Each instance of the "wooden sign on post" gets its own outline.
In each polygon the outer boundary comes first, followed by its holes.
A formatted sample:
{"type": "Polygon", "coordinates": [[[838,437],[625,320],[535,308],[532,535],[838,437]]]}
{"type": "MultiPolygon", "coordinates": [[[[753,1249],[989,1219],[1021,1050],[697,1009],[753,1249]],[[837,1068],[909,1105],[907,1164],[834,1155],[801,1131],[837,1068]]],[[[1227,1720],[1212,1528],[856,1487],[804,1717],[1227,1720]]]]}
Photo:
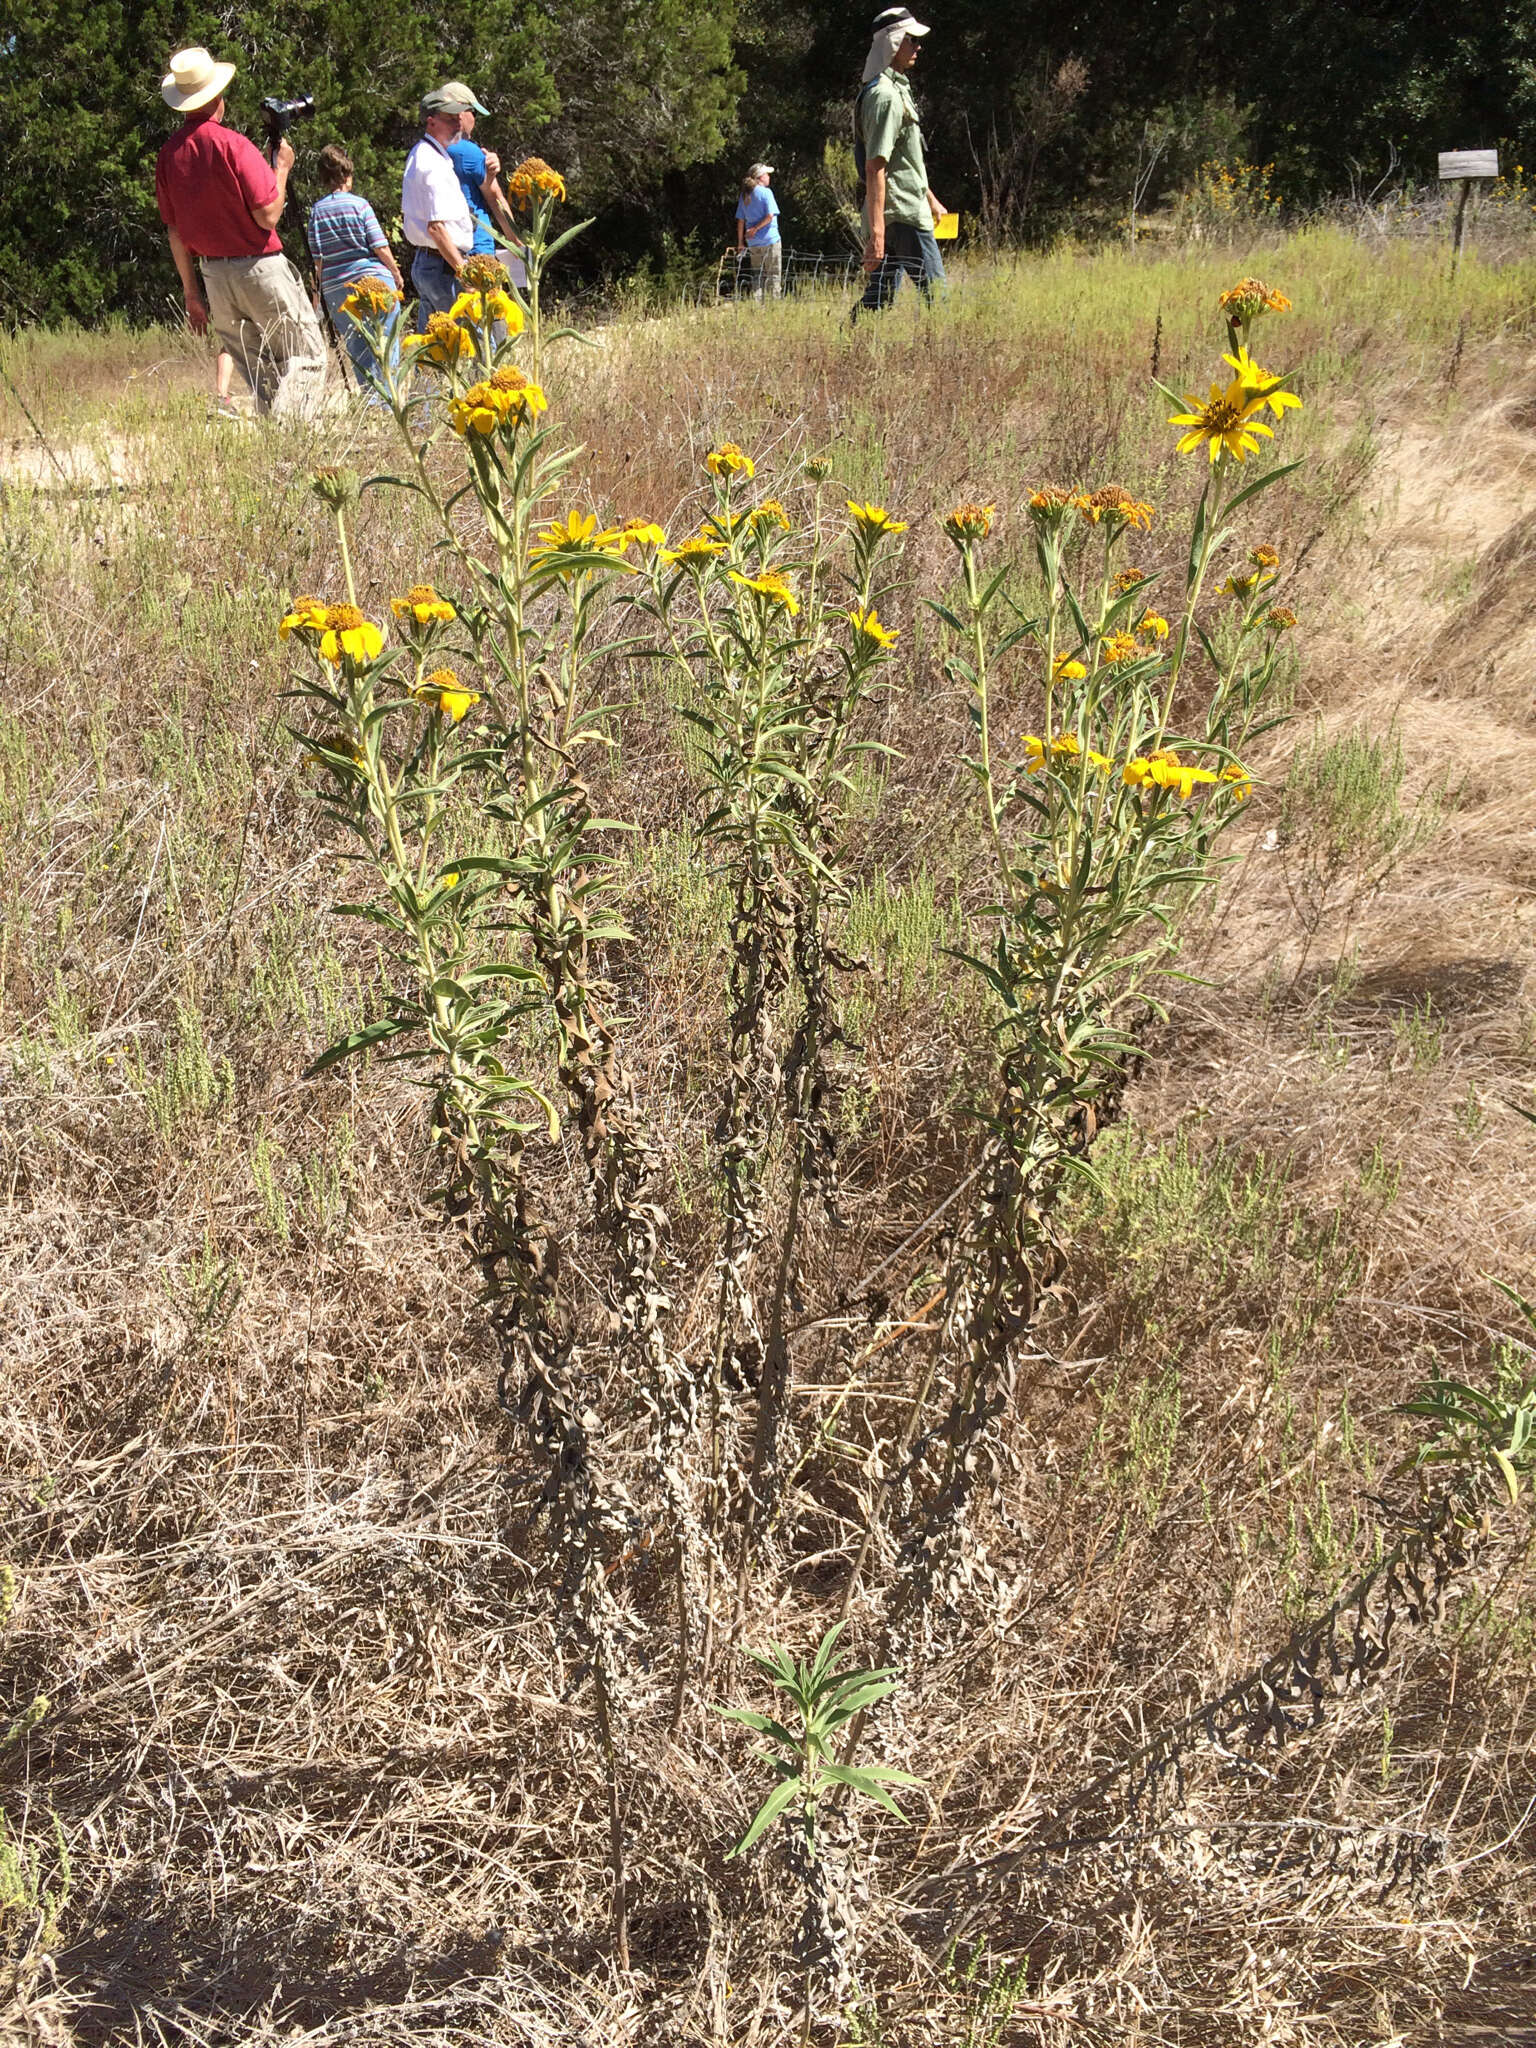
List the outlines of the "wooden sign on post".
{"type": "Polygon", "coordinates": [[[1456,270],[1463,244],[1466,212],[1473,181],[1483,179],[1497,179],[1499,175],[1498,150],[1465,150],[1438,153],[1438,175],[1442,182],[1460,182],[1453,220],[1452,272],[1456,270]]]}
{"type": "Polygon", "coordinates": [[[1499,175],[1498,150],[1467,150],[1438,153],[1438,176],[1441,181],[1466,180],[1482,178],[1496,179],[1499,175]]]}

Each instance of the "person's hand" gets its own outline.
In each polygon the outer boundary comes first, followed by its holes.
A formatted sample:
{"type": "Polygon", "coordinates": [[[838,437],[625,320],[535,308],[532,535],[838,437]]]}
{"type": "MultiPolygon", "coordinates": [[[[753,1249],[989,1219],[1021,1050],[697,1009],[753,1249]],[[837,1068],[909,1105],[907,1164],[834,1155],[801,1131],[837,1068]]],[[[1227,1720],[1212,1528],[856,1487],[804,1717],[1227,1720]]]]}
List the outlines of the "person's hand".
{"type": "Polygon", "coordinates": [[[863,270],[873,273],[881,267],[885,259],[884,239],[883,235],[879,237],[871,236],[866,245],[863,258],[863,270]]]}
{"type": "Polygon", "coordinates": [[[280,138],[272,154],[272,167],[275,174],[283,175],[290,171],[295,159],[293,147],[286,134],[280,138]]]}
{"type": "Polygon", "coordinates": [[[948,210],[930,193],[929,202],[935,225],[944,218],[948,210]]]}
{"type": "Polygon", "coordinates": [[[189,292],[184,294],[184,305],[189,326],[195,335],[202,335],[207,332],[209,324],[209,310],[205,301],[198,295],[189,292]]]}
{"type": "Polygon", "coordinates": [[[485,150],[484,155],[488,174],[495,177],[500,175],[501,167],[501,161],[497,153],[485,150]]]}

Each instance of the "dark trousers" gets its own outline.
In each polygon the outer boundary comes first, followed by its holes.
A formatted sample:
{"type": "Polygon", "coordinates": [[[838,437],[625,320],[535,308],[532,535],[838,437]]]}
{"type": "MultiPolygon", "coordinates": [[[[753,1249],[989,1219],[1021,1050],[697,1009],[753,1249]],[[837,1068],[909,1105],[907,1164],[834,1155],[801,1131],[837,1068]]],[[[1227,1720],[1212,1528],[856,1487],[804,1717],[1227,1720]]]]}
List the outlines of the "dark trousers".
{"type": "Polygon", "coordinates": [[[931,303],[934,287],[943,285],[946,280],[942,258],[931,230],[906,223],[887,222],[885,230],[885,256],[880,266],[869,275],[866,290],[853,315],[865,310],[884,310],[894,299],[904,275],[910,277],[927,302],[931,303]]]}

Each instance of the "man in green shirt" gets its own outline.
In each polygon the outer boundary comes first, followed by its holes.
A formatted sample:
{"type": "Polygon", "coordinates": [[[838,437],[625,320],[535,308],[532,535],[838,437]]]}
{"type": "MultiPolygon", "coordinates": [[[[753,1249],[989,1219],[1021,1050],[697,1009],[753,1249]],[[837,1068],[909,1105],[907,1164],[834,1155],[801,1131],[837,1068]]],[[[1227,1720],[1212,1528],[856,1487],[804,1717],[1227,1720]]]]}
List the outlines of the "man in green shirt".
{"type": "Polygon", "coordinates": [[[929,187],[919,120],[908,80],[929,27],[915,20],[904,6],[890,7],[877,17],[856,113],[865,159],[867,236],[863,264],[870,280],[856,314],[862,310],[883,310],[892,300],[905,273],[928,300],[934,287],[946,280],[933,229],[946,210],[929,187]]]}

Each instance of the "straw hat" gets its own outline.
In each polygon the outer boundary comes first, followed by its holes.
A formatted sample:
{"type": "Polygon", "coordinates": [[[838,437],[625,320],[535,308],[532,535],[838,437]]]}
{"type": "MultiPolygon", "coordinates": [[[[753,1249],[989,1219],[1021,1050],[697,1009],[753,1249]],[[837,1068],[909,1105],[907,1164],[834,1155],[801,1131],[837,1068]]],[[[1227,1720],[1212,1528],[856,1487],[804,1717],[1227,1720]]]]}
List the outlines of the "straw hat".
{"type": "Polygon", "coordinates": [[[178,51],[170,58],[170,70],[162,81],[162,97],[173,110],[186,112],[195,111],[216,102],[223,94],[235,74],[234,63],[215,61],[207,50],[199,46],[178,51]]]}

